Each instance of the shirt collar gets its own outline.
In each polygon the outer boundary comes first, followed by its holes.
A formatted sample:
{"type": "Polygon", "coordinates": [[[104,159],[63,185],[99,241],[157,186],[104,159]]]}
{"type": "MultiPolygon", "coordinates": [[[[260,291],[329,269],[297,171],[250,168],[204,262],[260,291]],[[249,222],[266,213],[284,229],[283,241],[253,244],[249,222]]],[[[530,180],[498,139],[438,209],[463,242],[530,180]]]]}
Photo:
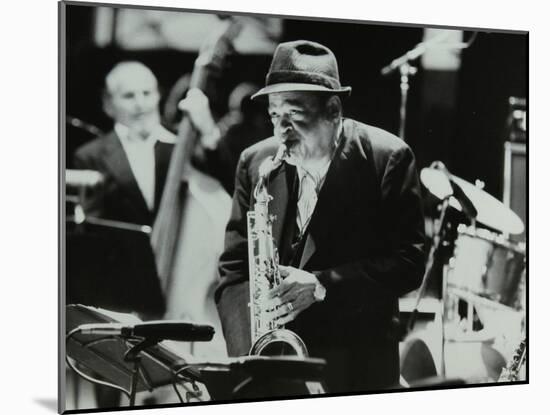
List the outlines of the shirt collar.
{"type": "Polygon", "coordinates": [[[150,144],[152,147],[158,141],[160,142],[174,144],[175,142],[174,135],[169,131],[159,124],[153,128],[152,132],[141,142],[134,138],[130,137],[129,131],[130,132],[129,128],[125,125],[117,122],[114,126],[114,130],[121,141],[125,144],[132,144],[137,143],[150,144]]]}

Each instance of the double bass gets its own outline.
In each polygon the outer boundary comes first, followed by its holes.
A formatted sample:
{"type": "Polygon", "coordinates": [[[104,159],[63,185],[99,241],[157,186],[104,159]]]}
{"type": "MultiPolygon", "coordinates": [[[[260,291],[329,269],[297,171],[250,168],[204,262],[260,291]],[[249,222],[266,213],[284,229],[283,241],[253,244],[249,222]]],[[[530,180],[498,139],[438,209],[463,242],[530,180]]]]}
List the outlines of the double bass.
{"type": "MultiPolygon", "coordinates": [[[[225,227],[230,215],[231,199],[217,180],[195,169],[190,163],[199,139],[198,135],[189,118],[184,116],[178,128],[177,139],[171,158],[165,185],[151,236],[151,242],[155,256],[159,278],[166,298],[167,310],[165,318],[172,319],[180,319],[213,325],[216,333],[212,342],[193,345],[181,344],[177,347],[186,349],[180,351],[202,356],[225,355],[226,349],[221,330],[221,326],[213,298],[213,293],[217,280],[217,261],[222,250],[225,227]]],[[[214,39],[203,45],[195,62],[191,78],[190,88],[198,88],[204,91],[208,83],[222,72],[227,57],[233,50],[232,43],[241,30],[241,24],[236,20],[230,19],[222,33],[214,39]]]]}

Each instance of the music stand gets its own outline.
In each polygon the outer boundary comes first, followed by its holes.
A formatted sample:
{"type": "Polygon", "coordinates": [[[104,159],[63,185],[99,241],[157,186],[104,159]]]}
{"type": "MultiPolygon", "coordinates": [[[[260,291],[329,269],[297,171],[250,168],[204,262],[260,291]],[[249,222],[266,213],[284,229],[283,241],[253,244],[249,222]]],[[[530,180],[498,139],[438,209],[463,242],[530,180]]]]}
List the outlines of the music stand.
{"type": "Polygon", "coordinates": [[[326,392],[323,382],[323,377],[326,364],[325,359],[313,358],[301,358],[294,356],[243,356],[245,357],[229,358],[224,362],[207,362],[191,364],[194,368],[199,369],[203,378],[208,385],[208,390],[212,398],[216,400],[253,399],[259,399],[273,397],[279,397],[302,396],[314,394],[321,394],[326,392]]]}
{"type": "Polygon", "coordinates": [[[67,217],[66,250],[66,304],[83,304],[124,313],[138,312],[142,319],[159,319],[164,315],[166,306],[156,269],[154,256],[150,242],[150,227],[89,216],[84,216],[81,221],[74,217],[67,217]]]}
{"type": "MultiPolygon", "coordinates": [[[[156,341],[123,338],[118,336],[75,333],[67,337],[66,355],[88,370],[99,375],[108,386],[119,385],[117,389],[126,394],[130,400],[130,406],[134,405],[136,392],[151,391],[158,387],[175,383],[184,380],[191,383],[202,382],[200,372],[192,368],[187,368],[176,376],[173,367],[180,367],[185,364],[181,357],[156,341]],[[128,385],[127,389],[120,385],[128,385]]],[[[69,334],[80,325],[94,323],[121,323],[100,309],[79,305],[68,305],[66,309],[66,329],[69,334]]],[[[71,367],[81,376],[83,375],[68,362],[71,367]]],[[[89,376],[85,379],[92,381],[93,377],[89,376]]],[[[194,391],[188,390],[188,394],[198,390],[194,387],[194,391]]]]}

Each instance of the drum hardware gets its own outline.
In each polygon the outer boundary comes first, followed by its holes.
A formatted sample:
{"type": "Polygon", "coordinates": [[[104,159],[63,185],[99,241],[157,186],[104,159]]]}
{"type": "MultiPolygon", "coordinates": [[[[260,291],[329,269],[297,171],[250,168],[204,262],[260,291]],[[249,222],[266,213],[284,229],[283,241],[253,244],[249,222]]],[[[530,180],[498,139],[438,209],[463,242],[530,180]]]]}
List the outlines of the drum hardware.
{"type": "MultiPolygon", "coordinates": [[[[521,234],[525,228],[522,220],[517,214],[508,208],[501,202],[477,186],[470,183],[450,173],[448,177],[445,172],[438,168],[434,168],[435,162],[431,167],[422,169],[420,176],[421,182],[428,190],[432,194],[438,199],[442,200],[450,194],[451,186],[449,182],[449,177],[455,185],[459,187],[475,208],[477,212],[475,221],[496,231],[505,234],[521,234]]],[[[464,211],[459,201],[454,194],[450,200],[450,205],[458,211],[464,211]]]]}
{"type": "MultiPolygon", "coordinates": [[[[452,231],[452,226],[447,219],[447,212],[452,200],[456,201],[472,223],[475,223],[475,219],[477,215],[477,210],[460,186],[454,182],[453,177],[442,162],[434,161],[430,170],[424,169],[421,173],[421,179],[425,185],[430,190],[429,185],[433,185],[433,179],[435,179],[435,183],[438,190],[436,196],[441,196],[442,200],[439,207],[440,215],[434,235],[434,240],[429,252],[426,267],[421,286],[418,292],[414,307],[409,319],[407,327],[409,333],[413,330],[418,312],[418,307],[425,294],[430,277],[433,273],[435,255],[440,252],[446,241],[448,231],[452,231]],[[426,177],[426,171],[433,171],[440,173],[435,175],[426,177]]],[[[444,360],[445,352],[445,338],[444,321],[442,325],[441,351],[441,374],[445,375],[445,364],[444,360]]],[[[446,284],[444,281],[442,289],[443,298],[445,298],[445,291],[446,284]]],[[[445,314],[443,309],[442,317],[444,320],[445,314]]]]}
{"type": "Polygon", "coordinates": [[[525,245],[521,243],[513,243],[503,236],[484,229],[459,225],[454,255],[450,262],[451,268],[449,279],[449,286],[464,289],[478,296],[512,307],[518,302],[518,290],[525,263],[525,245]]]}
{"type": "Polygon", "coordinates": [[[449,204],[449,197],[446,197],[442,202],[440,208],[440,217],[434,233],[434,241],[430,248],[426,267],[422,282],[418,292],[412,312],[411,312],[407,326],[407,331],[411,332],[414,328],[418,312],[418,308],[421,301],[425,294],[433,267],[434,264],[435,254],[442,244],[444,240],[444,236],[446,220],[446,215],[449,204]]]}
{"type": "Polygon", "coordinates": [[[455,287],[449,287],[445,299],[445,323],[443,327],[444,331],[447,369],[447,374],[464,376],[475,382],[495,381],[505,363],[506,359],[510,352],[510,346],[515,343],[518,335],[521,331],[524,318],[523,313],[492,299],[480,296],[468,290],[455,287]],[[467,318],[461,318],[457,312],[457,304],[467,304],[467,318]],[[465,354],[470,354],[471,358],[466,366],[458,364],[465,354]]]}
{"type": "MultiPolygon", "coordinates": [[[[421,286],[418,293],[415,305],[411,314],[408,325],[409,332],[413,329],[418,310],[418,306],[425,293],[428,283],[429,278],[432,273],[436,252],[441,248],[445,239],[445,234],[447,227],[446,214],[452,197],[457,201],[472,223],[474,223],[477,215],[477,211],[474,205],[465,194],[459,185],[455,183],[452,176],[441,161],[434,161],[432,165],[431,169],[442,173],[439,176],[435,176],[438,181],[437,185],[444,191],[438,194],[443,196],[440,206],[440,215],[436,229],[434,233],[434,241],[430,249],[427,263],[421,286]]],[[[424,173],[426,169],[421,172],[424,173]]]]}
{"type": "MultiPolygon", "coordinates": [[[[449,206],[465,214],[470,223],[457,225],[449,223],[444,211],[440,215],[439,222],[434,230],[433,242],[428,257],[426,271],[417,300],[416,309],[425,289],[426,280],[433,267],[434,257],[438,256],[437,247],[442,247],[442,239],[454,247],[442,274],[442,324],[440,329],[442,354],[441,375],[466,377],[468,370],[475,374],[471,379],[495,380],[507,352],[499,352],[510,344],[515,332],[520,333],[523,322],[522,314],[524,310],[521,286],[525,277],[525,243],[514,243],[507,235],[521,233],[524,229],[523,222],[516,214],[483,190],[485,184],[478,179],[474,185],[449,173],[441,163],[436,162],[421,171],[421,181],[431,194],[440,200],[439,210],[447,211],[449,206]],[[473,353],[470,368],[456,366],[453,356],[460,357],[465,353],[473,353]],[[447,228],[446,237],[442,238],[441,231],[447,228]],[[493,230],[477,227],[479,223],[493,230]]],[[[409,322],[409,331],[414,325],[414,311],[409,322]]]]}
{"type": "MultiPolygon", "coordinates": [[[[446,308],[447,328],[456,328],[451,335],[447,329],[447,338],[451,341],[493,341],[502,333],[503,329],[500,322],[504,320],[507,326],[515,328],[513,331],[521,332],[522,322],[522,312],[493,300],[477,295],[468,290],[455,287],[449,287],[447,291],[447,301],[446,308]],[[477,317],[482,325],[481,329],[477,331],[471,322],[474,319],[467,318],[462,325],[456,305],[459,301],[463,301],[474,309],[477,317]]],[[[468,306],[468,313],[470,309],[468,306]]]]}

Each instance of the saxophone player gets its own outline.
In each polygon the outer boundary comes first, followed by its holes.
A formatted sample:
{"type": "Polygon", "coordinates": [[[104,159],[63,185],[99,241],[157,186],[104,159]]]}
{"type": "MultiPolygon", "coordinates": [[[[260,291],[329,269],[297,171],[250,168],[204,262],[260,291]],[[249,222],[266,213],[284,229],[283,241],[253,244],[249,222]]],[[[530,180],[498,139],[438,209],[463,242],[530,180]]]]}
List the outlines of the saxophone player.
{"type": "Polygon", "coordinates": [[[247,214],[254,202],[253,192],[258,182],[262,163],[276,154],[283,143],[288,153],[273,169],[265,180],[268,193],[272,196],[268,211],[273,215],[273,238],[278,250],[282,283],[270,291],[266,308],[277,307],[273,317],[277,322],[296,333],[306,344],[310,356],[323,358],[328,362],[325,381],[329,393],[357,392],[396,387],[399,378],[398,333],[398,297],[418,287],[424,271],[424,235],[420,188],[413,152],[403,141],[386,131],[343,117],[342,102],[352,89],[341,85],[335,56],[327,47],[311,41],[294,41],[280,44],[276,49],[264,88],[251,98],[266,100],[268,113],[273,123],[273,136],[246,149],[241,155],[237,169],[231,218],[226,229],[225,248],[220,260],[221,281],[216,292],[216,299],[230,356],[246,355],[251,347],[248,285],[247,214]]]}

